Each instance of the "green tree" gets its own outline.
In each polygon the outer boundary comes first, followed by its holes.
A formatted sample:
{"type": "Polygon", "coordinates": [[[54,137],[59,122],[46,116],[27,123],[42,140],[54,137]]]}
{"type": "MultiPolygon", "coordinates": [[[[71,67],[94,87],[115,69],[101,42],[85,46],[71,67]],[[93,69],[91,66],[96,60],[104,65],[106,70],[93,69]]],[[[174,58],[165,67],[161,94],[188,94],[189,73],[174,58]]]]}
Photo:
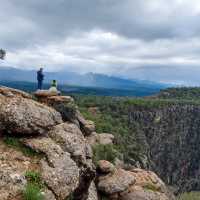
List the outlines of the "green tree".
{"type": "Polygon", "coordinates": [[[0,49],[0,59],[3,59],[1,60],[5,59],[6,53],[6,51],[2,49],[0,49]]]}

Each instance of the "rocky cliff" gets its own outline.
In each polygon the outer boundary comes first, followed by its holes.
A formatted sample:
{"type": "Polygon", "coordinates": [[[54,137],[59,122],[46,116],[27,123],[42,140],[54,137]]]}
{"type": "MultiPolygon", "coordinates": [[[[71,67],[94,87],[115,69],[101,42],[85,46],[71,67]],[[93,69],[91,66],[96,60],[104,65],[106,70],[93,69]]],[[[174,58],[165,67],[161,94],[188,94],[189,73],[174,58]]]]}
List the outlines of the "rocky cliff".
{"type": "Polygon", "coordinates": [[[134,128],[140,143],[144,148],[148,161],[150,169],[154,171],[162,177],[167,184],[177,187],[177,191],[183,191],[200,190],[200,147],[199,149],[200,141],[200,105],[196,104],[182,103],[172,103],[163,103],[159,105],[134,105],[130,106],[130,123],[134,128]]]}
{"type": "Polygon", "coordinates": [[[98,161],[97,167],[93,163],[93,155],[92,146],[98,144],[111,144],[114,137],[110,134],[95,133],[95,126],[93,122],[84,119],[71,97],[59,96],[43,93],[36,93],[36,98],[28,94],[21,91],[1,86],[0,91],[0,200],[18,200],[29,199],[64,200],[68,199],[81,200],[114,199],[119,200],[171,200],[175,197],[169,191],[165,185],[157,175],[150,171],[146,171],[141,169],[132,168],[128,171],[112,164],[104,160],[98,161]]]}

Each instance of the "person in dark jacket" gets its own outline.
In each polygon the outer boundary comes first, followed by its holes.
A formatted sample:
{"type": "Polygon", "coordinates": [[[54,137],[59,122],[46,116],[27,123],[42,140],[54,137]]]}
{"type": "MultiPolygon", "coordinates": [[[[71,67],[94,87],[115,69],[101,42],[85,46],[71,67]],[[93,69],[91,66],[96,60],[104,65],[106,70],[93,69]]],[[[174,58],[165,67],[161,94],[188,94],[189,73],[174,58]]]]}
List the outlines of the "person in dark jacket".
{"type": "Polygon", "coordinates": [[[39,90],[43,89],[42,88],[44,78],[43,69],[44,68],[40,68],[39,72],[38,70],[37,73],[38,87],[39,90]]]}

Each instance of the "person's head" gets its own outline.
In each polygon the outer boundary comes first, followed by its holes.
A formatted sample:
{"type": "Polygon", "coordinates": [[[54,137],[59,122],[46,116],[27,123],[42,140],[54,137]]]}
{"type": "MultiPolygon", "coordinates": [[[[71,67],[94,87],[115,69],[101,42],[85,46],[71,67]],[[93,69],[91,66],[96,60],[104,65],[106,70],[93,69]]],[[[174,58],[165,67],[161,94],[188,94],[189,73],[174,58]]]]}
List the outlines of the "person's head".
{"type": "Polygon", "coordinates": [[[53,80],[53,83],[56,83],[56,80],[53,80]]]}
{"type": "Polygon", "coordinates": [[[43,68],[40,68],[40,71],[43,71],[43,68]]]}

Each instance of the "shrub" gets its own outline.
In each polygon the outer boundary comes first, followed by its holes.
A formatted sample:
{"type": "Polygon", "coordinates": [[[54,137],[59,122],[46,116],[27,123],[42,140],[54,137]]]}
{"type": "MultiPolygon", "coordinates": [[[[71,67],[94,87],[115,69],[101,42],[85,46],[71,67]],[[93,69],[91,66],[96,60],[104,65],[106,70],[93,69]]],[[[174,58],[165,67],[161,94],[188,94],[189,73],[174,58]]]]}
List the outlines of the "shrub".
{"type": "Polygon", "coordinates": [[[178,200],[200,200],[200,192],[191,192],[189,193],[185,193],[181,195],[176,199],[178,200]]]}
{"type": "Polygon", "coordinates": [[[23,194],[24,200],[44,200],[44,196],[42,194],[39,186],[32,183],[28,183],[25,188],[23,192],[23,194]]]}
{"type": "Polygon", "coordinates": [[[115,159],[118,155],[119,154],[117,150],[115,149],[113,145],[106,145],[98,144],[93,147],[93,160],[96,165],[99,160],[105,160],[109,161],[113,163],[115,159]]]}

